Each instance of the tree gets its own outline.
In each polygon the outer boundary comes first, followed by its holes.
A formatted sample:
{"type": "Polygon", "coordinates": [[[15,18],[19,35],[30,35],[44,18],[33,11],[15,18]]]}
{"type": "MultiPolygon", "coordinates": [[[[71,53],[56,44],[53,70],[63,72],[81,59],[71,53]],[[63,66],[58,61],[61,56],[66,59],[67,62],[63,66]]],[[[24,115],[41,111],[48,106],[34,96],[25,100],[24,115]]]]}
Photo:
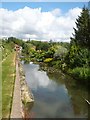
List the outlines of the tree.
{"type": "Polygon", "coordinates": [[[90,49],[90,17],[89,10],[88,9],[84,7],[82,10],[82,12],[80,16],[79,16],[77,20],[76,18],[76,28],[74,28],[74,30],[75,34],[72,35],[75,37],[70,39],[72,40],[73,38],[76,43],[77,44],[81,46],[81,47],[85,47],[90,49]]]}
{"type": "Polygon", "coordinates": [[[23,46],[21,45],[25,42],[23,40],[13,37],[9,37],[7,41],[7,43],[8,43],[12,42],[21,46],[23,46]]]}
{"type": "Polygon", "coordinates": [[[74,28],[75,34],[74,32],[74,36],[75,37],[71,38],[70,46],[68,54],[67,54],[65,59],[67,64],[69,68],[81,67],[85,66],[89,66],[90,62],[90,56],[89,58],[90,54],[90,16],[89,11],[88,9],[84,7],[82,10],[81,14],[78,18],[77,20],[76,18],[76,28],[74,28]]]}
{"type": "Polygon", "coordinates": [[[61,59],[62,60],[65,56],[67,52],[67,49],[64,47],[60,46],[55,52],[54,57],[55,58],[61,59]]]}
{"type": "Polygon", "coordinates": [[[68,67],[74,69],[72,68],[79,67],[88,66],[88,49],[84,48],[85,49],[80,48],[80,47],[73,43],[74,44],[70,46],[70,49],[68,53],[65,58],[66,62],[68,67]]]}

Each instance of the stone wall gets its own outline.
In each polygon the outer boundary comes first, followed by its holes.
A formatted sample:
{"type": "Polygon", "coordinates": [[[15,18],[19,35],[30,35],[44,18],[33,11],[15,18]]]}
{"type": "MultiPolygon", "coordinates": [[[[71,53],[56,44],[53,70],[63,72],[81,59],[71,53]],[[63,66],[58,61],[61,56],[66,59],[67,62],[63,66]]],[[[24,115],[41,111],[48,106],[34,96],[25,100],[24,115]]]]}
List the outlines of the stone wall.
{"type": "Polygon", "coordinates": [[[34,103],[34,97],[31,91],[28,87],[28,86],[26,82],[25,75],[22,64],[19,62],[19,67],[20,77],[21,91],[21,97],[22,105],[22,109],[23,113],[22,111],[23,115],[24,118],[30,117],[30,111],[34,103]]]}

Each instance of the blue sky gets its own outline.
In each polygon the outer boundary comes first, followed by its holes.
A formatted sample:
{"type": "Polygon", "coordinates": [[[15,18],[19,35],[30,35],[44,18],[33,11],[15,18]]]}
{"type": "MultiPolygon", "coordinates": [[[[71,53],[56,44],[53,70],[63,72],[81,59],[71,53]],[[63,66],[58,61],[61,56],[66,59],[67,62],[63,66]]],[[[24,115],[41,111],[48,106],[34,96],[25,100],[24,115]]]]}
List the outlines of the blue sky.
{"type": "Polygon", "coordinates": [[[67,12],[69,9],[77,7],[82,8],[85,4],[87,7],[88,3],[86,2],[3,2],[2,5],[2,7],[6,9],[16,11],[14,10],[25,8],[23,7],[27,6],[31,8],[37,8],[41,7],[42,9],[42,11],[50,11],[56,8],[60,8],[63,12],[67,12]]]}

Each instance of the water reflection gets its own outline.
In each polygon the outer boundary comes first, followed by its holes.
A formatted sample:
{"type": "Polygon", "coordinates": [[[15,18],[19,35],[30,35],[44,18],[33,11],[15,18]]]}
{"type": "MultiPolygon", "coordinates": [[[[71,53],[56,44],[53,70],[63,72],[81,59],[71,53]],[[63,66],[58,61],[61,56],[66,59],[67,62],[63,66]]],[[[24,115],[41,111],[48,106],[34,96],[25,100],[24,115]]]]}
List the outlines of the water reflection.
{"type": "Polygon", "coordinates": [[[34,65],[26,65],[24,66],[26,73],[26,78],[29,82],[30,81],[32,91],[33,90],[37,90],[39,88],[46,88],[51,91],[56,91],[54,90],[58,87],[57,86],[56,82],[50,80],[47,75],[46,72],[42,71],[39,71],[39,65],[35,65],[35,67],[32,66],[34,65]],[[30,77],[31,78],[28,77],[29,75],[30,77]],[[30,70],[29,68],[30,66],[30,70]]]}
{"type": "Polygon", "coordinates": [[[76,83],[76,80],[73,79],[66,75],[66,78],[65,76],[62,83],[62,79],[60,78],[59,77],[58,73],[57,72],[52,74],[50,73],[48,73],[48,75],[50,78],[54,78],[52,80],[57,77],[58,84],[62,84],[61,83],[65,84],[66,87],[68,91],[68,94],[70,98],[73,108],[75,116],[76,117],[80,117],[85,118],[83,117],[88,117],[88,105],[85,101],[85,99],[88,99],[88,92],[86,87],[76,83]]]}
{"type": "Polygon", "coordinates": [[[87,105],[83,99],[81,98],[82,92],[86,98],[87,96],[86,92],[82,91],[75,86],[75,82],[71,83],[72,79],[69,78],[69,77],[56,72],[57,73],[50,74],[52,73],[47,73],[43,71],[39,71],[39,65],[29,64],[24,64],[24,71],[25,69],[26,78],[28,85],[31,89],[34,95],[35,101],[34,105],[31,111],[35,115],[32,117],[39,118],[69,118],[82,117],[86,117],[87,115],[87,105]]]}

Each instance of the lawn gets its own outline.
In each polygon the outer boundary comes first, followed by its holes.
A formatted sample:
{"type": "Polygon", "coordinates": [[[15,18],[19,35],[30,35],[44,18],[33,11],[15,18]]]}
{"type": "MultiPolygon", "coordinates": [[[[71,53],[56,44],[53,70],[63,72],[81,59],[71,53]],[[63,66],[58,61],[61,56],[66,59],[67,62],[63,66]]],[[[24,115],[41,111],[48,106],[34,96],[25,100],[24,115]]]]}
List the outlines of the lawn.
{"type": "Polygon", "coordinates": [[[1,49],[0,51],[0,120],[2,116],[2,60],[1,49]]]}
{"type": "Polygon", "coordinates": [[[11,52],[2,63],[2,117],[5,118],[9,118],[10,116],[12,104],[13,96],[14,87],[15,77],[15,52],[11,52]]]}

